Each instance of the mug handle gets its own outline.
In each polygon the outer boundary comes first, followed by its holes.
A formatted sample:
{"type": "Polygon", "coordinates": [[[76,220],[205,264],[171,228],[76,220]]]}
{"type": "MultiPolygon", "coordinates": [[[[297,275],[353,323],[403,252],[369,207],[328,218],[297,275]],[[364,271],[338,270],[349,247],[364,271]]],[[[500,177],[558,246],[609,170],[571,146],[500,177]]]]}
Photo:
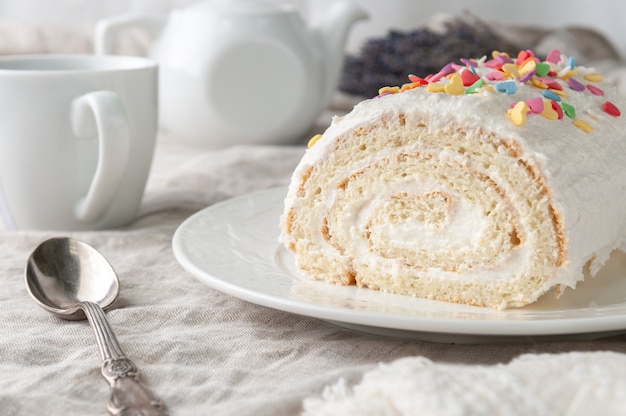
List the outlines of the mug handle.
{"type": "Polygon", "coordinates": [[[163,28],[166,22],[166,18],[139,14],[127,14],[123,15],[101,20],[96,25],[94,35],[94,50],[97,55],[113,54],[114,49],[113,46],[115,38],[120,31],[129,28],[136,27],[146,31],[150,36],[155,37],[163,28]]]}
{"type": "Polygon", "coordinates": [[[75,99],[72,104],[71,121],[74,134],[79,138],[90,138],[97,134],[98,144],[98,159],[94,175],[86,195],[79,200],[75,208],[75,215],[78,220],[88,223],[92,223],[102,217],[110,205],[119,187],[128,164],[130,149],[130,135],[127,117],[123,104],[116,93],[109,91],[95,91],[83,95],[75,99]]]}

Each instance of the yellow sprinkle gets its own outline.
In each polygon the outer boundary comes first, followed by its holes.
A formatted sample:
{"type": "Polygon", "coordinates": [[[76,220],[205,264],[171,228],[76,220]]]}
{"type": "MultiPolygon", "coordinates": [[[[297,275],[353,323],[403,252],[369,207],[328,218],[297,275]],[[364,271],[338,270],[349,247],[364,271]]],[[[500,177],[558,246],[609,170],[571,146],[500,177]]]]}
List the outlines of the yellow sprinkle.
{"type": "Polygon", "coordinates": [[[589,73],[591,74],[584,75],[584,79],[591,82],[599,82],[603,80],[603,76],[601,74],[595,73],[589,73]]]}
{"type": "Polygon", "coordinates": [[[432,92],[443,92],[445,87],[444,86],[443,84],[435,82],[430,82],[432,83],[428,83],[427,87],[427,91],[432,92]]]}
{"type": "Polygon", "coordinates": [[[323,136],[321,134],[317,134],[311,138],[308,142],[307,147],[310,148],[323,136]]]}
{"type": "Polygon", "coordinates": [[[527,60],[522,63],[519,67],[519,72],[522,76],[528,73],[534,69],[536,68],[536,63],[533,57],[529,57],[527,60]]]}
{"type": "Polygon", "coordinates": [[[581,119],[577,119],[575,120],[574,121],[574,125],[584,131],[589,133],[593,131],[594,130],[592,126],[588,123],[585,121],[581,119]]]}
{"type": "Polygon", "coordinates": [[[543,100],[544,105],[542,113],[542,115],[546,118],[550,120],[557,120],[558,118],[558,114],[553,108],[550,100],[543,100]]]}
{"type": "Polygon", "coordinates": [[[386,93],[390,93],[394,94],[398,92],[399,92],[400,88],[396,86],[392,87],[388,86],[386,86],[379,89],[379,95],[385,94],[386,93]]]}
{"type": "Polygon", "coordinates": [[[578,74],[578,70],[576,69],[572,70],[571,70],[564,73],[559,73],[558,76],[560,79],[565,80],[566,80],[578,74]]]}
{"type": "Polygon", "coordinates": [[[502,66],[502,70],[506,73],[504,74],[509,74],[513,76],[513,77],[517,79],[520,78],[520,73],[518,69],[517,65],[516,65],[512,63],[508,63],[503,65],[502,66]]]}
{"type": "Polygon", "coordinates": [[[513,108],[508,110],[508,114],[511,120],[515,125],[520,126],[526,123],[527,112],[531,110],[530,109],[527,104],[523,101],[518,101],[513,108]]]}
{"type": "Polygon", "coordinates": [[[450,79],[449,83],[445,84],[444,89],[446,93],[455,95],[464,94],[464,88],[462,79],[460,75],[455,73],[450,79]]]}
{"type": "Polygon", "coordinates": [[[542,89],[548,89],[548,85],[544,83],[537,78],[533,77],[532,79],[531,77],[531,83],[536,87],[542,89]]]}

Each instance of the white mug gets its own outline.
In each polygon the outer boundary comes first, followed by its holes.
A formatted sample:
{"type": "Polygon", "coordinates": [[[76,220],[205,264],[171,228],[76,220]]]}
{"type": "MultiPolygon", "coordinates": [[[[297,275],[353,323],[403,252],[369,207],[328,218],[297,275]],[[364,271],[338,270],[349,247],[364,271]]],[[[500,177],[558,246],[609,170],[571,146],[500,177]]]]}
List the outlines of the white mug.
{"type": "Polygon", "coordinates": [[[6,228],[13,229],[65,230],[92,230],[119,227],[132,221],[138,212],[153,157],[157,129],[158,81],[157,64],[152,60],[136,57],[80,55],[17,55],[0,57],[0,213],[6,228]]]}

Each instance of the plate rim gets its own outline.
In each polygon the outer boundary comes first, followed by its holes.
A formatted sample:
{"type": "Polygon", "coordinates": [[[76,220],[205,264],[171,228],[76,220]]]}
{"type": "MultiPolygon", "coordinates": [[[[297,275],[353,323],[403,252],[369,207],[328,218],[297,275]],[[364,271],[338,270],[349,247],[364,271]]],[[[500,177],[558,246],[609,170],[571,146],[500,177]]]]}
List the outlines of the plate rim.
{"type": "MultiPolygon", "coordinates": [[[[279,199],[282,203],[288,188],[283,186],[256,191],[236,196],[219,202],[199,210],[184,220],[175,230],[172,240],[172,248],[175,258],[182,267],[200,281],[216,290],[236,298],[255,304],[273,309],[328,321],[373,328],[403,331],[466,336],[493,337],[502,338],[520,336],[524,337],[605,333],[626,332],[626,312],[614,315],[534,319],[522,319],[480,320],[438,317],[434,318],[357,310],[305,302],[265,293],[238,285],[219,276],[215,276],[192,261],[185,252],[184,243],[184,235],[187,229],[197,225],[199,220],[214,212],[232,204],[238,204],[246,200],[279,199]],[[367,314],[375,314],[384,321],[372,326],[364,322],[367,314]],[[464,328],[463,323],[471,323],[473,328],[464,328]]],[[[506,310],[501,312],[505,318],[506,310]]],[[[276,231],[278,233],[278,217],[276,231]]]]}

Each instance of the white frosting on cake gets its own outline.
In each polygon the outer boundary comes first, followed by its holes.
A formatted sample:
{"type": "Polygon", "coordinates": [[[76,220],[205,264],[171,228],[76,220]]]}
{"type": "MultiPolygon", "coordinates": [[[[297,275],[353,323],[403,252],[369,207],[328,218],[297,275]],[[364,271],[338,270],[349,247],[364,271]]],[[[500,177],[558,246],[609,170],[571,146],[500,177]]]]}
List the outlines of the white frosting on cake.
{"type": "MultiPolygon", "coordinates": [[[[285,203],[286,211],[303,203],[297,196],[301,180],[309,168],[329,159],[335,148],[335,139],[382,118],[398,118],[407,114],[420,119],[432,131],[457,128],[467,131],[481,131],[516,143],[524,158],[535,162],[551,194],[551,204],[562,218],[566,249],[566,258],[542,290],[561,284],[572,287],[583,278],[585,264],[593,275],[604,264],[612,250],[619,246],[626,234],[626,115],[614,116],[603,111],[603,104],[608,100],[622,111],[626,110],[626,102],[616,89],[597,80],[588,82],[583,76],[596,73],[591,68],[577,67],[574,77],[581,85],[592,85],[600,90],[575,91],[568,86],[567,80],[558,80],[565,94],[561,100],[575,108],[576,119],[585,121],[594,131],[587,132],[576,126],[573,119],[565,115],[561,120],[551,120],[539,114],[528,114],[524,125],[515,125],[507,112],[515,103],[542,96],[543,89],[515,78],[502,81],[516,84],[515,94],[487,90],[486,85],[497,86],[499,82],[487,81],[483,75],[494,70],[480,64],[475,72],[486,81],[474,94],[449,94],[445,92],[431,92],[424,86],[363,101],[346,116],[335,117],[323,136],[306,153],[294,173],[285,203]]],[[[481,226],[480,219],[465,208],[457,213],[467,213],[465,217],[452,216],[454,234],[447,242],[445,234],[436,236],[439,240],[427,240],[428,230],[422,228],[419,232],[424,240],[419,243],[432,248],[454,243],[472,245],[481,226]],[[466,237],[464,241],[454,239],[460,235],[466,237]]],[[[507,260],[505,266],[492,270],[483,270],[476,275],[487,280],[500,278],[507,269],[515,270],[515,263],[525,261],[534,248],[521,244],[507,260]]],[[[354,171],[361,169],[389,155],[383,150],[349,166],[354,171]]],[[[409,241],[414,229],[400,229],[390,226],[384,232],[389,237],[409,241]]],[[[426,193],[441,186],[406,182],[406,187],[410,193],[426,193]]],[[[468,163],[469,156],[437,151],[439,159],[468,163]]],[[[570,70],[567,57],[563,57],[552,68],[562,74],[570,70]]],[[[363,221],[363,207],[354,207],[354,223],[343,225],[350,228],[363,221]]],[[[460,279],[463,274],[431,270],[440,279],[460,279]]],[[[505,187],[506,181],[499,182],[497,170],[481,166],[483,172],[505,187]]],[[[292,241],[283,224],[281,240],[286,243],[292,241]]],[[[331,190],[325,194],[326,204],[332,204],[335,196],[331,190]]],[[[386,199],[398,189],[382,190],[381,198],[386,199]]],[[[387,261],[373,255],[367,261],[378,263],[387,261]]],[[[333,251],[332,247],[317,241],[323,251],[333,251]]],[[[351,172],[343,172],[336,177],[347,177],[351,172]]],[[[402,152],[402,148],[394,148],[391,152],[402,152]]],[[[449,80],[443,79],[439,83],[446,85],[449,80]]],[[[328,183],[328,189],[337,185],[328,183]]]]}

